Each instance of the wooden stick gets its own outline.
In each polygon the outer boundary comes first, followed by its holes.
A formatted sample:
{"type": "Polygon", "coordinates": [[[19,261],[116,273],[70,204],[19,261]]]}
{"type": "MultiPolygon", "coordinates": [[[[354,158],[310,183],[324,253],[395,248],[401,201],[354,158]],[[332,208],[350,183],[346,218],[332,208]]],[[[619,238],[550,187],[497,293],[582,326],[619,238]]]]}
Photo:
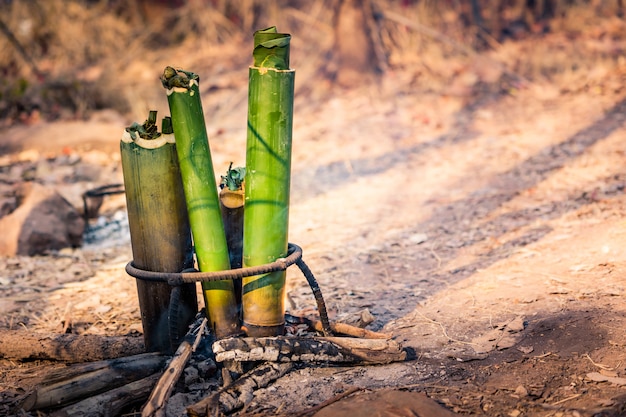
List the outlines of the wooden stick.
{"type": "Polygon", "coordinates": [[[148,376],[160,371],[166,363],[167,357],[157,353],[145,353],[143,354],[117,359],[75,365],[53,370],[43,377],[44,383],[27,396],[22,406],[26,411],[62,406],[78,400],[98,394],[148,376]]]}
{"type": "Polygon", "coordinates": [[[206,316],[199,325],[195,324],[189,331],[175,353],[169,365],[157,383],[142,411],[141,417],[165,417],[165,405],[170,396],[175,384],[178,380],[184,369],[191,355],[195,350],[200,341],[207,323],[206,316]],[[197,331],[197,335],[193,334],[197,331]]]}
{"type": "Polygon", "coordinates": [[[144,352],[144,344],[142,338],[132,337],[63,334],[37,333],[19,330],[0,330],[0,357],[21,360],[55,360],[73,363],[81,363],[139,354],[144,352]]]}
{"type": "Polygon", "coordinates": [[[406,354],[398,343],[391,340],[346,338],[342,337],[310,338],[280,337],[254,338],[230,338],[216,341],[213,345],[216,361],[221,362],[230,360],[235,361],[263,361],[286,362],[304,361],[346,363],[361,363],[382,364],[406,360],[406,354]]]}
{"type": "MultiPolygon", "coordinates": [[[[329,323],[333,333],[360,338],[371,339],[391,339],[392,335],[385,333],[381,333],[372,331],[346,323],[341,322],[329,323]]],[[[323,326],[320,320],[318,320],[311,318],[286,314],[285,317],[289,323],[306,324],[311,331],[317,331],[323,333],[323,326]]]]}
{"type": "MultiPolygon", "coordinates": [[[[345,323],[338,322],[336,323],[330,323],[331,329],[334,333],[358,338],[371,339],[391,339],[391,335],[386,333],[382,333],[376,332],[350,325],[345,323]]],[[[318,320],[311,320],[312,327],[317,331],[322,332],[323,328],[322,323],[318,320]]]]}
{"type": "Polygon", "coordinates": [[[227,413],[239,408],[244,407],[252,401],[255,390],[265,387],[288,372],[293,368],[294,364],[290,362],[280,363],[274,363],[268,362],[257,367],[243,375],[231,385],[223,388],[193,405],[187,408],[188,415],[192,417],[204,417],[210,415],[219,415],[219,411],[227,413]]]}
{"type": "Polygon", "coordinates": [[[159,378],[159,374],[156,373],[150,376],[131,383],[96,396],[91,397],[50,414],[51,417],[106,417],[119,415],[131,405],[142,403],[148,396],[159,378]]]}

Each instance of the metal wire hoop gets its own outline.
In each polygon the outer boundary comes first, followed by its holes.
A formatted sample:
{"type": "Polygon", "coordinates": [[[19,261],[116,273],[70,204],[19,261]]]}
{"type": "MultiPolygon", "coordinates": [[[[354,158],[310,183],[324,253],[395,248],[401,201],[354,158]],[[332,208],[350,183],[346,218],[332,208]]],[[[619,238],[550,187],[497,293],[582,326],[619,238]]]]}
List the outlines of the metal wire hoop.
{"type": "Polygon", "coordinates": [[[247,267],[222,271],[208,272],[190,271],[186,270],[178,273],[148,271],[137,268],[131,260],[125,267],[126,272],[131,276],[137,279],[156,282],[166,282],[170,285],[176,287],[186,283],[205,282],[225,280],[231,280],[285,270],[294,264],[296,264],[305,277],[312,291],[317,304],[324,335],[331,336],[332,332],[328,317],[326,305],[320,288],[313,274],[302,259],[302,250],[297,244],[289,243],[287,255],[285,258],[280,258],[271,263],[252,267],[247,267]]]}

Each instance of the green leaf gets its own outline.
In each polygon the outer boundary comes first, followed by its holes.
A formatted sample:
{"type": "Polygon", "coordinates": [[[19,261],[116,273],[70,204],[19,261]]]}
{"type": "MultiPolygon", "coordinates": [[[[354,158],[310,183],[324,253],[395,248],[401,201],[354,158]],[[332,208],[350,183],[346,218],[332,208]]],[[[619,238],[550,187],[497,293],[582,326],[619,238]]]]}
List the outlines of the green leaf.
{"type": "Polygon", "coordinates": [[[192,72],[181,70],[177,70],[171,66],[167,66],[164,71],[161,77],[161,81],[164,87],[168,89],[177,88],[183,88],[190,89],[191,85],[190,81],[193,80],[199,81],[198,75],[192,72]]]}
{"type": "Polygon", "coordinates": [[[138,136],[143,139],[155,139],[161,136],[161,133],[158,132],[158,128],[156,124],[156,111],[150,111],[148,119],[142,124],[134,122],[130,126],[125,129],[130,135],[133,140],[137,139],[137,135],[138,136]]]}
{"type": "Polygon", "coordinates": [[[289,69],[290,40],[291,34],[278,33],[276,27],[273,26],[254,33],[254,48],[253,52],[254,66],[262,68],[271,68],[281,70],[285,70],[289,69]]]}
{"type": "Polygon", "coordinates": [[[221,182],[220,184],[221,188],[227,187],[229,190],[234,191],[241,190],[242,186],[245,176],[246,168],[242,167],[232,168],[232,162],[231,162],[227,171],[226,176],[221,176],[221,182]]]}

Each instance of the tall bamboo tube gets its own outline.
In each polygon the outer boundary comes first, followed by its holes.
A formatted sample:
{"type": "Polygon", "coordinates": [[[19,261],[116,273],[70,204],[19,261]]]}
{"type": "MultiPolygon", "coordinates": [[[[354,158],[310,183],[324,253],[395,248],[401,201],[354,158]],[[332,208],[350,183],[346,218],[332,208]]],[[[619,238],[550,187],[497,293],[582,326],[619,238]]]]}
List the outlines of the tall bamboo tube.
{"type": "MultiPolygon", "coordinates": [[[[249,70],[248,120],[245,189],[245,203],[243,261],[243,266],[254,266],[271,262],[287,254],[293,110],[294,79],[295,71],[289,68],[289,49],[290,35],[277,33],[276,27],[254,33],[254,64],[249,70]]],[[[242,301],[244,328],[249,336],[269,336],[283,334],[284,328],[285,270],[264,275],[244,278],[242,301]]]]}
{"type": "MultiPolygon", "coordinates": [[[[161,79],[166,91],[177,142],[177,151],[194,243],[195,251],[200,271],[205,272],[226,270],[230,269],[228,248],[220,210],[219,200],[200,95],[198,75],[187,71],[178,71],[171,67],[166,67],[161,79]]],[[[207,313],[211,327],[218,338],[229,336],[239,333],[239,313],[232,280],[208,282],[202,284],[207,313]]]]}
{"type": "MultiPolygon", "coordinates": [[[[134,265],[143,270],[162,272],[178,272],[193,266],[191,235],[173,134],[165,128],[166,134],[160,135],[155,124],[157,112],[150,112],[150,117],[143,125],[135,124],[124,131],[120,145],[132,249],[134,265]]],[[[150,282],[138,279],[137,286],[146,350],[172,353],[178,346],[170,346],[170,340],[184,336],[197,311],[196,285],[192,284],[181,285],[181,297],[178,309],[180,316],[175,318],[168,317],[172,287],[164,282],[150,282]],[[170,334],[170,320],[176,320],[175,334],[170,334]]]]}

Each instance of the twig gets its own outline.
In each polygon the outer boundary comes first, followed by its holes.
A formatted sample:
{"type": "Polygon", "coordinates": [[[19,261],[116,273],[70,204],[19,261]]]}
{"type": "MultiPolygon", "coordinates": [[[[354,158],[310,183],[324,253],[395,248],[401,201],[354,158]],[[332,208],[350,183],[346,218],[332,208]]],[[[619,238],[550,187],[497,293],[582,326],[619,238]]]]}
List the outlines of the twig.
{"type": "Polygon", "coordinates": [[[203,334],[203,331],[207,323],[206,316],[198,327],[193,326],[187,334],[175,353],[169,365],[157,383],[142,411],[141,417],[165,417],[165,405],[171,394],[175,385],[183,371],[192,353],[198,345],[203,334]],[[198,334],[194,337],[195,330],[198,334]]]}
{"type": "MultiPolygon", "coordinates": [[[[336,334],[341,334],[358,338],[373,339],[391,339],[391,334],[376,332],[347,324],[348,323],[337,322],[335,323],[330,323],[331,330],[336,334]]],[[[295,321],[306,324],[310,328],[320,332],[324,331],[321,321],[313,319],[309,319],[305,317],[291,316],[295,321]]]]}
{"type": "Polygon", "coordinates": [[[615,368],[602,364],[594,362],[590,356],[588,355],[590,354],[585,354],[585,356],[584,357],[588,359],[593,365],[601,369],[609,371],[613,371],[615,368]]]}
{"type": "Polygon", "coordinates": [[[433,248],[432,246],[430,249],[430,251],[433,256],[437,261],[437,268],[435,269],[439,270],[440,269],[442,264],[442,260],[437,254],[433,248]]]}
{"type": "Polygon", "coordinates": [[[563,403],[576,398],[580,397],[582,394],[579,393],[563,399],[551,404],[553,406],[555,406],[563,403]]]}
{"type": "Polygon", "coordinates": [[[419,315],[428,322],[432,324],[438,325],[441,329],[444,336],[450,341],[467,345],[474,346],[478,345],[477,343],[469,342],[453,338],[448,335],[446,330],[442,323],[438,322],[427,317],[422,313],[418,311],[414,311],[416,312],[414,313],[419,315]]]}
{"type": "Polygon", "coordinates": [[[72,305],[71,303],[67,303],[65,311],[62,318],[61,324],[62,328],[61,333],[63,334],[70,333],[73,324],[72,321],[72,305]]]}

